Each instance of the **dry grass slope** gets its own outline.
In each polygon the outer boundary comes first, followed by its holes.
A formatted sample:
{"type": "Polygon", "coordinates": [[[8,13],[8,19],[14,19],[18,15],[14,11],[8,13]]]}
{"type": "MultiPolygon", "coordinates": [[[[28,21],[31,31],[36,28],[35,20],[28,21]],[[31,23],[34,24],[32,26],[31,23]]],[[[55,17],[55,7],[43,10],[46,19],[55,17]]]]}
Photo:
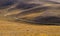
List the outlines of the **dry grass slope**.
{"type": "MultiPolygon", "coordinates": [[[[49,25],[32,25],[28,23],[23,23],[23,22],[20,22],[18,23],[18,22],[12,22],[12,21],[8,21],[8,18],[4,17],[3,15],[0,15],[0,36],[60,36],[60,26],[56,26],[54,25],[53,27],[52,25],[49,26],[49,25]]],[[[32,14],[33,16],[37,14],[32,14]]],[[[5,10],[2,11],[5,12],[5,10]]],[[[29,17],[30,15],[28,15],[29,17]]],[[[9,19],[11,19],[10,17],[9,19]]],[[[13,12],[14,12],[15,10],[13,12]]],[[[1,10],[0,11],[1,11],[1,10]]],[[[17,11],[17,10],[16,10],[17,11]]],[[[38,13],[37,13],[38,14],[38,13]]],[[[31,18],[31,17],[30,17],[31,18]]],[[[13,20],[13,19],[12,20],[13,20]]]]}

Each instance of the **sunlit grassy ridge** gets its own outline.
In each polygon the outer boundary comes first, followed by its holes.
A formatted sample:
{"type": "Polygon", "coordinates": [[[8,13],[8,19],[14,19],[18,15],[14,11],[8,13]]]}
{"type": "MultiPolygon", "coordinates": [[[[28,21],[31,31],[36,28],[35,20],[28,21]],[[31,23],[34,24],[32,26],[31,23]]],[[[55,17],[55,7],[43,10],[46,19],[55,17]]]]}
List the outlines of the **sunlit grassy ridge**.
{"type": "MultiPolygon", "coordinates": [[[[50,25],[32,25],[29,23],[19,22],[15,21],[15,19],[10,16],[7,17],[5,16],[8,11],[7,10],[8,9],[1,9],[0,12],[0,35],[3,36],[60,36],[60,26],[50,25]]],[[[20,16],[20,18],[23,18],[30,19],[36,16],[38,16],[44,12],[40,13],[36,13],[23,16],[20,16]]],[[[9,15],[17,14],[21,11],[17,9],[12,10],[14,11],[9,11],[11,13],[9,15]]],[[[56,12],[58,11],[56,10],[55,10],[56,12]]],[[[51,11],[50,9],[49,11],[51,11]]],[[[53,10],[52,9],[52,11],[53,11],[53,10]]]]}

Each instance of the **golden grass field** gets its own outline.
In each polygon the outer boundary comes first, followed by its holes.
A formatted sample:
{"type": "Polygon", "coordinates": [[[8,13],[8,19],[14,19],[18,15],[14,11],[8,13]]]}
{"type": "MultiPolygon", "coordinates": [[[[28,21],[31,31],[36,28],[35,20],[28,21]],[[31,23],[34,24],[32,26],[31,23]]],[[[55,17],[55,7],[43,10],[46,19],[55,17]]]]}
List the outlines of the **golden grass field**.
{"type": "MultiPolygon", "coordinates": [[[[16,22],[12,21],[8,21],[4,16],[3,18],[0,14],[0,36],[60,36],[60,26],[50,25],[33,25],[28,23],[18,22],[14,21],[16,22]]],[[[0,11],[1,13],[1,9],[0,11]]],[[[5,12],[4,10],[3,12],[5,12]]],[[[15,10],[15,12],[16,12],[16,11],[15,10]]],[[[32,13],[32,15],[33,15],[33,14],[32,13]]],[[[30,16],[29,15],[29,17],[30,17],[30,16]]]]}
{"type": "Polygon", "coordinates": [[[4,20],[0,20],[0,36],[60,36],[60,26],[55,26],[49,25],[51,26],[47,25],[32,25],[25,23],[21,23],[23,22],[19,23],[15,22],[11,22],[4,20]]]}

